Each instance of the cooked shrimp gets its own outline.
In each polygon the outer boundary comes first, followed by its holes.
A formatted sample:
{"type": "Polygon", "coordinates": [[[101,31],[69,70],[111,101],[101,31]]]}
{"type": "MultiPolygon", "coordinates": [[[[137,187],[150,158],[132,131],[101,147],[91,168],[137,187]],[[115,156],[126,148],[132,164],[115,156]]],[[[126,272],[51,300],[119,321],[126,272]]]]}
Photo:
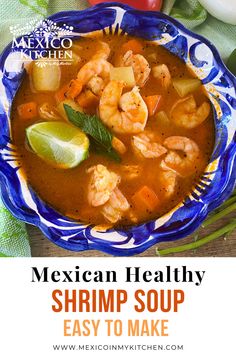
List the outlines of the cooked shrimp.
{"type": "Polygon", "coordinates": [[[107,60],[110,54],[110,48],[108,44],[108,43],[100,41],[101,42],[98,42],[99,49],[97,51],[92,57],[92,61],[94,59],[103,59],[107,60]]]}
{"type": "Polygon", "coordinates": [[[109,200],[112,192],[117,186],[120,182],[120,177],[115,173],[110,171],[103,165],[99,164],[88,169],[87,172],[92,174],[89,182],[88,191],[88,201],[90,205],[95,207],[103,205],[109,200]]]}
{"type": "Polygon", "coordinates": [[[88,89],[89,89],[97,96],[101,96],[103,90],[105,86],[106,85],[105,80],[98,76],[94,76],[88,81],[87,85],[86,85],[88,89]]]}
{"type": "Polygon", "coordinates": [[[176,172],[169,170],[161,170],[159,175],[159,179],[161,186],[162,190],[163,189],[165,197],[168,198],[172,195],[174,194],[176,186],[177,179],[177,175],[176,172]]]}
{"type": "Polygon", "coordinates": [[[129,210],[130,206],[127,200],[120,190],[116,187],[111,194],[109,201],[103,206],[102,211],[101,211],[104,217],[110,222],[114,224],[115,223],[121,219],[124,213],[128,210],[129,210]]]}
{"type": "Polygon", "coordinates": [[[86,63],[79,71],[77,75],[77,79],[83,86],[90,85],[96,92],[96,90],[100,91],[109,79],[110,71],[112,66],[109,62],[102,58],[98,59],[94,59],[86,63]],[[95,81],[91,80],[95,77],[99,77],[100,79],[95,81]]]}
{"type": "Polygon", "coordinates": [[[100,101],[99,109],[100,115],[101,120],[110,128],[117,133],[138,133],[144,130],[147,120],[148,116],[148,112],[147,107],[141,96],[139,92],[138,87],[135,86],[131,91],[126,93],[122,95],[124,85],[122,82],[114,81],[110,81],[103,91],[100,101]]]}
{"type": "Polygon", "coordinates": [[[77,79],[83,86],[87,86],[87,88],[91,90],[96,96],[101,96],[102,92],[110,77],[110,72],[112,65],[107,60],[110,54],[110,48],[108,44],[104,42],[99,42],[99,49],[91,59],[91,60],[84,65],[79,71],[77,75],[77,79]]]}
{"type": "Polygon", "coordinates": [[[160,166],[163,170],[167,171],[171,171],[177,174],[177,176],[181,176],[181,174],[169,165],[166,164],[165,160],[162,160],[160,164],[160,166]]]}
{"type": "Polygon", "coordinates": [[[133,148],[136,155],[142,158],[157,158],[166,153],[167,151],[165,147],[164,147],[160,144],[156,142],[153,142],[147,134],[143,133],[141,133],[141,134],[133,136],[131,142],[131,144],[133,148]]]}
{"type": "Polygon", "coordinates": [[[183,127],[189,129],[195,128],[206,120],[210,113],[210,104],[207,102],[202,103],[198,108],[195,100],[193,96],[191,94],[191,96],[181,99],[176,102],[172,108],[171,112],[171,116],[175,124],[181,127],[183,127]]]}
{"type": "Polygon", "coordinates": [[[121,154],[125,154],[127,150],[126,146],[125,145],[121,140],[114,136],[112,140],[112,146],[117,152],[121,154]]]}
{"type": "Polygon", "coordinates": [[[88,62],[80,69],[77,75],[77,79],[84,85],[88,83],[94,76],[99,76],[103,78],[105,78],[109,77],[111,66],[111,64],[104,59],[100,58],[102,59],[95,59],[88,62]]]}
{"type": "Polygon", "coordinates": [[[151,71],[148,61],[143,56],[139,54],[135,54],[130,50],[128,51],[127,51],[123,57],[120,62],[120,66],[132,66],[134,73],[136,85],[140,87],[143,87],[148,79],[151,71]]]}
{"type": "Polygon", "coordinates": [[[162,64],[160,65],[158,65],[152,68],[152,71],[154,78],[159,79],[161,83],[164,88],[167,90],[171,83],[171,75],[167,66],[168,65],[162,64]]]}
{"type": "Polygon", "coordinates": [[[179,150],[185,156],[180,156],[176,151],[170,151],[165,158],[164,161],[166,167],[177,172],[179,174],[183,176],[187,176],[192,174],[195,170],[197,161],[200,156],[200,151],[197,144],[192,140],[186,137],[180,136],[172,136],[165,139],[163,145],[167,148],[173,150],[179,150]]]}

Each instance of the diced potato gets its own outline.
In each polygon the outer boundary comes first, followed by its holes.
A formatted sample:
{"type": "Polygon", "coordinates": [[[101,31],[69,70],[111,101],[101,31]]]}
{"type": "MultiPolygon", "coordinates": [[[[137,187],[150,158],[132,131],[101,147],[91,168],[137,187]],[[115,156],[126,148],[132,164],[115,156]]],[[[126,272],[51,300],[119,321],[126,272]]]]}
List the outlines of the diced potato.
{"type": "Polygon", "coordinates": [[[69,106],[73,109],[80,112],[83,112],[83,110],[75,101],[68,99],[65,100],[60,102],[58,106],[57,105],[57,110],[60,115],[66,120],[67,120],[67,115],[64,108],[64,104],[68,105],[69,106]]]}
{"type": "Polygon", "coordinates": [[[191,93],[201,86],[201,81],[198,79],[173,79],[173,85],[179,96],[183,98],[184,97],[188,94],[191,93]]]}
{"type": "Polygon", "coordinates": [[[126,85],[128,87],[134,87],[135,85],[135,79],[133,70],[132,66],[128,66],[130,67],[116,67],[111,69],[110,74],[110,80],[121,81],[123,81],[126,85]]]}
{"type": "Polygon", "coordinates": [[[61,70],[59,65],[59,61],[57,59],[41,58],[32,62],[32,82],[34,87],[36,91],[57,91],[60,85],[61,74],[61,70]]]}
{"type": "Polygon", "coordinates": [[[158,112],[156,117],[157,121],[157,123],[163,126],[166,126],[170,124],[170,118],[169,120],[167,113],[165,111],[162,111],[158,112]]]}

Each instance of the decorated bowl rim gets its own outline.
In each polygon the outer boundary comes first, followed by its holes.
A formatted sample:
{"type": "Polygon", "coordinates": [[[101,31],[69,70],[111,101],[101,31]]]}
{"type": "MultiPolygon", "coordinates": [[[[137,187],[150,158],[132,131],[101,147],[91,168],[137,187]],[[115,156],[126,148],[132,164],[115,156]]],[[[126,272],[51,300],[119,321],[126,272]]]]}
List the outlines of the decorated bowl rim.
{"type": "MultiPolygon", "coordinates": [[[[230,162],[227,166],[227,170],[231,170],[228,174],[228,180],[225,182],[224,187],[217,202],[210,200],[202,205],[197,214],[183,226],[179,225],[173,228],[168,230],[155,235],[156,228],[151,230],[150,225],[158,221],[159,219],[146,222],[130,228],[128,231],[114,229],[100,233],[101,239],[97,237],[98,235],[96,232],[93,234],[91,225],[78,224],[83,227],[79,231],[80,234],[83,230],[86,241],[80,239],[72,242],[65,242],[64,238],[55,234],[55,230],[42,223],[41,218],[31,214],[22,212],[21,206],[16,206],[7,174],[0,168],[1,194],[4,203],[14,216],[23,221],[39,227],[49,240],[61,247],[72,251],[93,250],[98,250],[115,255],[126,256],[140,253],[159,242],[175,240],[186,236],[198,228],[209,212],[224,201],[231,193],[235,185],[235,173],[232,172],[236,157],[236,151],[233,150],[230,162]],[[122,248],[123,243],[118,241],[114,243],[102,239],[101,234],[106,234],[111,232],[111,236],[118,231],[120,236],[126,238],[126,242],[122,248]],[[130,240],[135,237],[135,233],[143,233],[146,235],[144,240],[138,239],[131,243],[130,240]],[[88,228],[90,233],[88,236],[88,228]]],[[[181,31],[183,36],[187,35],[188,37],[196,39],[200,42],[208,47],[222,75],[227,75],[234,88],[236,87],[236,79],[232,73],[227,69],[220,56],[215,46],[207,39],[195,33],[188,29],[177,20],[161,12],[148,11],[139,11],[127,5],[115,2],[111,3],[103,3],[84,10],[64,11],[51,15],[46,19],[54,21],[61,21],[65,18],[69,19],[74,16],[89,13],[94,14],[96,10],[105,9],[117,9],[122,8],[125,12],[129,11],[135,14],[135,16],[155,16],[157,20],[165,20],[172,24],[179,31],[181,31]]],[[[11,43],[2,52],[0,59],[0,69],[2,69],[8,54],[11,43]]],[[[170,213],[177,211],[180,207],[179,205],[170,211],[170,213]]],[[[163,228],[165,223],[159,226],[163,228]]]]}

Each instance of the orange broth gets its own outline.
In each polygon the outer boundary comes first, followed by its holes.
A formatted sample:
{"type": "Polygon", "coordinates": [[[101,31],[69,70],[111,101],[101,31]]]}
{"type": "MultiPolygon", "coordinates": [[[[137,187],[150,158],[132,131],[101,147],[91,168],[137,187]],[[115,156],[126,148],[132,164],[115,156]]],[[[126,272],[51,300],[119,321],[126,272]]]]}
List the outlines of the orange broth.
{"type": "MultiPolygon", "coordinates": [[[[185,136],[195,141],[201,150],[201,158],[197,162],[194,175],[183,178],[179,177],[174,194],[169,198],[165,198],[162,186],[159,180],[160,162],[163,157],[152,159],[138,159],[131,147],[130,140],[131,134],[115,134],[127,146],[127,152],[122,156],[122,163],[117,163],[104,156],[90,153],[89,158],[73,169],[62,170],[51,166],[40,158],[27,147],[25,129],[29,126],[42,120],[38,117],[33,119],[24,120],[18,115],[17,108],[20,104],[32,101],[36,102],[38,106],[46,102],[56,106],[55,92],[32,92],[29,76],[26,75],[14,100],[12,112],[13,141],[21,157],[21,164],[29,183],[42,199],[64,215],[83,222],[97,224],[103,224],[107,222],[100,212],[100,207],[93,207],[88,204],[87,191],[90,176],[85,171],[90,167],[98,164],[102,164],[122,177],[119,188],[127,199],[133,212],[137,217],[137,222],[157,218],[169,211],[188,195],[199,180],[208,163],[213,150],[214,142],[214,124],[212,112],[202,124],[193,129],[184,129],[173,124],[167,125],[158,121],[157,114],[148,118],[146,128],[157,134],[163,140],[167,137],[175,135],[185,136]],[[132,203],[132,195],[144,185],[148,186],[158,195],[159,203],[155,210],[137,210],[132,203]],[[139,165],[142,171],[136,179],[126,180],[122,169],[122,165],[139,165]]],[[[193,74],[181,60],[161,47],[139,39],[143,47],[142,55],[147,59],[151,68],[155,65],[165,63],[168,67],[173,78],[194,78],[193,74]],[[157,61],[151,54],[156,53],[157,61]]],[[[61,82],[61,87],[77,76],[78,70],[95,54],[97,39],[85,38],[77,41],[74,49],[83,60],[77,65],[61,66],[62,77],[61,82]]],[[[167,91],[158,83],[151,73],[149,79],[140,92],[142,96],[155,95],[162,95],[162,103],[158,110],[164,110],[168,116],[172,107],[179,97],[172,84],[167,91]]],[[[105,36],[101,39],[109,44],[112,51],[108,61],[114,64],[121,47],[131,38],[122,36],[105,36]]],[[[192,93],[198,105],[207,100],[205,90],[201,87],[192,93]]],[[[119,222],[121,226],[135,223],[125,214],[119,222]]]]}

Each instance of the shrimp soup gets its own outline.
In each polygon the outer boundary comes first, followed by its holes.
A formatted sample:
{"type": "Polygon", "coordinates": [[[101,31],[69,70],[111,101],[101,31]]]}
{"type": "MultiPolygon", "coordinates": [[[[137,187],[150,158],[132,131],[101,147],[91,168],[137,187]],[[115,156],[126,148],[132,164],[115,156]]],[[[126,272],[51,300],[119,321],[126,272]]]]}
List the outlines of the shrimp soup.
{"type": "Polygon", "coordinates": [[[20,163],[28,182],[42,199],[64,215],[84,223],[130,225],[157,218],[169,211],[185,198],[199,181],[209,161],[214,145],[214,122],[209,100],[200,82],[180,59],[170,53],[162,47],[141,39],[114,35],[97,38],[83,38],[73,43],[73,62],[69,65],[50,65],[42,66],[32,63],[15,98],[12,111],[13,140],[21,156],[20,163]]]}

